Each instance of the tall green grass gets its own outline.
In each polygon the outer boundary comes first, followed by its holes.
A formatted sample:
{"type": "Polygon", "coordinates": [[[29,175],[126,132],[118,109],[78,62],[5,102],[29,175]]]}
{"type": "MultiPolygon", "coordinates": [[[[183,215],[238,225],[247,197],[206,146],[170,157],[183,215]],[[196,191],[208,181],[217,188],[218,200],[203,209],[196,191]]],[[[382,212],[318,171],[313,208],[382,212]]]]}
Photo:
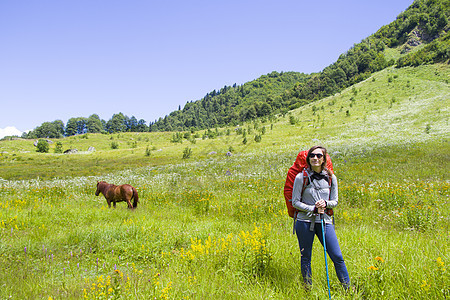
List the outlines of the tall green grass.
{"type": "MultiPolygon", "coordinates": [[[[101,176],[112,183],[129,182],[138,188],[141,201],[137,210],[131,211],[119,205],[117,209],[108,209],[104,198],[94,196],[96,177],[82,177],[60,180],[8,181],[1,189],[1,263],[5,270],[0,275],[2,284],[1,297],[26,298],[138,298],[199,299],[210,298],[237,299],[286,299],[294,297],[327,297],[323,253],[317,242],[314,248],[313,261],[314,287],[308,292],[302,289],[297,241],[291,233],[292,224],[286,212],[282,191],[287,162],[293,155],[254,154],[151,168],[143,168],[101,176]]],[[[444,298],[449,296],[449,279],[447,271],[449,215],[447,207],[449,183],[432,177],[417,179],[413,176],[384,179],[383,171],[359,180],[361,170],[367,168],[364,163],[358,164],[359,153],[348,153],[347,157],[353,157],[352,167],[344,167],[345,163],[336,157],[336,174],[346,173],[340,181],[341,202],[336,213],[337,232],[355,289],[347,293],[340,287],[331,264],[330,269],[332,295],[345,299],[444,298]]],[[[415,160],[441,144],[430,143],[419,153],[403,149],[404,172],[415,171],[415,160]]],[[[376,163],[378,153],[393,153],[385,149],[363,154],[368,159],[373,156],[376,163]]],[[[439,162],[439,157],[431,156],[432,166],[439,162]]]]}

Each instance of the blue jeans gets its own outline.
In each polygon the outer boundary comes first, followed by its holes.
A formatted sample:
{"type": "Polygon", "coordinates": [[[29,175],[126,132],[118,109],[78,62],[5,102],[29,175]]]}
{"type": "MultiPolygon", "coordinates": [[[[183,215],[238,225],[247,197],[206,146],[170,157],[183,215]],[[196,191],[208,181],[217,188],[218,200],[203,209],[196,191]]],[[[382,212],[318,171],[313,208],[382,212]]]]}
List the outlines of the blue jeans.
{"type": "MultiPolygon", "coordinates": [[[[312,247],[315,235],[317,235],[321,244],[323,245],[322,227],[321,223],[315,223],[314,231],[310,231],[310,227],[311,223],[297,220],[295,226],[301,254],[301,272],[305,283],[309,285],[312,284],[311,273],[311,263],[312,247]]],[[[334,227],[332,224],[325,224],[325,237],[327,252],[334,264],[336,273],[339,281],[343,284],[344,288],[348,288],[350,284],[350,280],[346,266],[340,249],[334,227]]]]}

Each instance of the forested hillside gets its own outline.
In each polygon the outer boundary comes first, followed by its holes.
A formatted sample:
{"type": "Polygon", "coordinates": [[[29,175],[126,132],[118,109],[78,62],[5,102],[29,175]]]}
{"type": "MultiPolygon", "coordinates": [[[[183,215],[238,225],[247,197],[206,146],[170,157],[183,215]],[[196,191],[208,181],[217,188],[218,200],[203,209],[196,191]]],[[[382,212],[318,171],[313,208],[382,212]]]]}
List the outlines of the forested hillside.
{"type": "Polygon", "coordinates": [[[450,6],[449,1],[423,1],[416,1],[392,23],[381,28],[374,34],[355,45],[346,53],[341,55],[337,61],[317,74],[303,75],[291,86],[283,90],[287,83],[291,82],[296,73],[289,73],[290,80],[286,80],[286,74],[270,73],[242,86],[221,90],[219,94],[214,91],[198,101],[186,105],[182,111],[174,112],[150,125],[150,131],[165,130],[187,130],[192,128],[201,129],[230,124],[236,124],[259,117],[282,113],[308,103],[336,93],[343,89],[367,78],[373,73],[395,64],[399,67],[446,61],[450,58],[450,45],[448,37],[450,6]],[[400,53],[400,57],[396,60],[389,58],[386,49],[394,49],[400,53]]]}
{"type": "Polygon", "coordinates": [[[306,74],[294,72],[273,72],[241,85],[225,86],[219,90],[214,90],[199,100],[186,103],[184,107],[172,112],[168,115],[148,124],[145,120],[126,116],[121,113],[115,114],[109,121],[101,120],[95,113],[88,118],[80,117],[70,119],[65,126],[61,120],[46,122],[23,136],[27,138],[58,137],[87,133],[141,132],[148,131],[178,131],[195,130],[218,127],[230,124],[237,124],[260,117],[270,118],[277,114],[283,114],[293,109],[336,93],[367,78],[373,73],[393,65],[400,67],[443,62],[448,62],[450,57],[449,25],[450,7],[450,0],[416,0],[413,4],[397,17],[395,21],[382,27],[375,33],[354,46],[339,57],[337,61],[320,72],[313,74],[306,74]]]}
{"type": "Polygon", "coordinates": [[[311,77],[304,74],[292,72],[284,72],[279,73],[274,71],[255,80],[239,86],[228,87],[226,86],[218,91],[213,91],[209,93],[201,100],[187,103],[182,110],[172,112],[167,116],[150,125],[150,131],[165,131],[212,128],[229,124],[237,124],[244,121],[254,119],[258,117],[269,116],[278,113],[285,113],[289,110],[298,107],[295,101],[289,97],[285,97],[285,91],[289,89],[296,84],[305,82],[311,77]]]}

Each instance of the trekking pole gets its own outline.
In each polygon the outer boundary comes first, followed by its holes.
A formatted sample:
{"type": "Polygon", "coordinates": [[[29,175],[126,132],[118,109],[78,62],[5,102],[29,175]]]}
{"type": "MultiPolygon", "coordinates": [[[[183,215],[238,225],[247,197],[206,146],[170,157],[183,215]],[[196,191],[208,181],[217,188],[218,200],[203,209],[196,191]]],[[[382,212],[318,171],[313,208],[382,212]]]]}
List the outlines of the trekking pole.
{"type": "Polygon", "coordinates": [[[329,299],[331,300],[330,284],[328,271],[327,258],[327,254],[325,238],[325,232],[324,228],[325,228],[324,222],[325,224],[324,217],[323,211],[320,215],[321,220],[322,232],[323,241],[324,253],[326,270],[327,282],[328,287],[328,291],[329,299]]]}

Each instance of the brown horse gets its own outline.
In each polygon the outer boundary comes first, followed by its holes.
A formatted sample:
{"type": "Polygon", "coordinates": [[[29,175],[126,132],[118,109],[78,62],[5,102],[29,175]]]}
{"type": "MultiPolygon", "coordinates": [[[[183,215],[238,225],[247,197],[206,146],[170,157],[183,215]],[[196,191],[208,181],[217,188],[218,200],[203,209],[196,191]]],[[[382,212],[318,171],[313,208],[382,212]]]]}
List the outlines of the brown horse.
{"type": "Polygon", "coordinates": [[[128,208],[132,209],[136,208],[139,200],[138,194],[136,189],[132,186],[128,184],[121,185],[117,186],[112,184],[109,184],[103,181],[99,181],[101,182],[97,182],[97,189],[94,195],[98,196],[100,192],[103,194],[107,201],[109,208],[111,208],[111,201],[115,209],[116,205],[116,202],[126,201],[128,205],[128,208]],[[131,204],[131,199],[134,199],[133,204],[131,204]]]}

